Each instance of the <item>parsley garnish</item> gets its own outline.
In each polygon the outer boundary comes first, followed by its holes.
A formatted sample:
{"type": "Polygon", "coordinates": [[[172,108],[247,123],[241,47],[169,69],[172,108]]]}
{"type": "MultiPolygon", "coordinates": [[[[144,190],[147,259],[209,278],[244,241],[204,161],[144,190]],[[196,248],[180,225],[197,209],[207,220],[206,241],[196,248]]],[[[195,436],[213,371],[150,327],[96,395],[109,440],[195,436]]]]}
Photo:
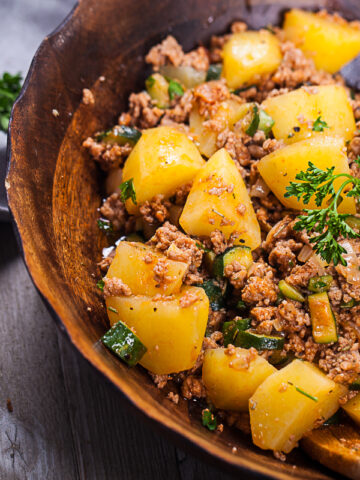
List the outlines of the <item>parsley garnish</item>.
{"type": "Polygon", "coordinates": [[[203,426],[207,427],[210,431],[214,431],[217,427],[217,421],[215,417],[209,409],[206,409],[202,411],[202,422],[203,426]]]}
{"type": "Polygon", "coordinates": [[[312,130],[318,132],[323,132],[324,130],[324,128],[330,128],[326,122],[321,119],[321,116],[320,116],[314,121],[312,130]]]}
{"type": "Polygon", "coordinates": [[[9,123],[10,115],[13,104],[18,96],[20,92],[21,88],[21,82],[22,78],[20,74],[14,75],[5,72],[0,80],[0,130],[7,132],[9,123]]]}
{"type": "Polygon", "coordinates": [[[102,292],[103,291],[105,284],[104,280],[102,279],[98,281],[96,285],[98,289],[99,288],[102,292]]]}
{"type": "Polygon", "coordinates": [[[184,94],[184,90],[180,83],[174,80],[170,80],[168,90],[170,100],[172,100],[177,96],[181,96],[184,94]]]}
{"type": "Polygon", "coordinates": [[[99,229],[106,233],[111,233],[113,230],[111,222],[107,219],[99,218],[97,221],[99,229]]]}
{"type": "Polygon", "coordinates": [[[120,184],[120,197],[123,203],[124,202],[129,198],[131,198],[131,199],[135,205],[137,204],[136,197],[136,193],[134,188],[133,179],[134,178],[132,178],[120,184]]]}
{"type": "Polygon", "coordinates": [[[260,120],[259,110],[257,105],[254,105],[253,108],[253,114],[251,122],[247,129],[245,133],[249,135],[250,136],[254,136],[258,128],[260,120]]]}
{"type": "MultiPolygon", "coordinates": [[[[331,196],[328,208],[312,209],[304,209],[305,215],[299,215],[297,223],[293,226],[296,231],[304,230],[309,234],[316,234],[309,240],[313,244],[314,251],[317,253],[329,264],[332,260],[335,266],[340,262],[344,266],[348,265],[342,254],[347,253],[345,249],[337,242],[336,238],[342,236],[345,238],[360,238],[360,234],[355,232],[347,222],[347,219],[352,216],[348,214],[340,214],[337,209],[343,195],[350,197],[359,197],[360,193],[360,180],[349,174],[342,173],[338,174],[334,174],[334,167],[328,168],[325,171],[318,168],[310,161],[306,172],[300,172],[294,177],[302,182],[291,182],[286,189],[285,197],[295,196],[299,202],[300,198],[307,205],[313,196],[317,207],[321,207],[322,203],[327,196],[331,196]],[[334,181],[342,176],[345,180],[336,192],[334,186],[334,181]],[[344,191],[349,185],[353,185],[351,189],[344,193],[344,191]]],[[[360,165],[360,158],[355,161],[360,165]]]]}
{"type": "Polygon", "coordinates": [[[300,393],[310,399],[314,401],[314,402],[318,402],[318,398],[306,392],[299,387],[295,386],[292,382],[288,381],[288,384],[295,387],[296,391],[300,393]]]}

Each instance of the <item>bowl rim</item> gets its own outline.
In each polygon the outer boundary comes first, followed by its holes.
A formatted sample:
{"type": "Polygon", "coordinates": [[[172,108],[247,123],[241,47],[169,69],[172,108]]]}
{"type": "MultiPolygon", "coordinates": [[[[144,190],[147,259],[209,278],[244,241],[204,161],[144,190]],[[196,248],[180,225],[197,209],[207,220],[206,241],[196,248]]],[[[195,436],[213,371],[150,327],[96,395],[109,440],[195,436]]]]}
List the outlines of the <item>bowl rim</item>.
{"type": "Polygon", "coordinates": [[[13,146],[16,141],[16,134],[12,130],[13,119],[18,115],[20,103],[25,99],[28,93],[34,86],[34,73],[49,44],[49,39],[53,42],[68,29],[85,7],[86,0],[78,0],[68,14],[54,30],[44,38],[35,53],[26,76],[20,93],[13,106],[9,124],[6,157],[7,161],[5,185],[11,221],[19,249],[30,278],[56,325],[72,346],[100,376],[110,383],[120,393],[119,397],[126,407],[130,407],[139,416],[155,427],[172,440],[175,444],[218,468],[222,466],[228,471],[235,473],[246,473],[248,478],[272,480],[289,480],[295,477],[289,473],[278,470],[272,472],[266,467],[253,460],[233,454],[219,445],[197,435],[189,430],[182,429],[180,425],[158,409],[146,409],[146,401],[141,404],[140,396],[136,399],[126,391],[126,381],[117,381],[111,374],[111,370],[86,352],[79,342],[68,330],[61,318],[40,287],[27,259],[27,249],[23,242],[21,234],[21,223],[17,214],[16,207],[12,207],[11,168],[14,155],[13,146]]]}

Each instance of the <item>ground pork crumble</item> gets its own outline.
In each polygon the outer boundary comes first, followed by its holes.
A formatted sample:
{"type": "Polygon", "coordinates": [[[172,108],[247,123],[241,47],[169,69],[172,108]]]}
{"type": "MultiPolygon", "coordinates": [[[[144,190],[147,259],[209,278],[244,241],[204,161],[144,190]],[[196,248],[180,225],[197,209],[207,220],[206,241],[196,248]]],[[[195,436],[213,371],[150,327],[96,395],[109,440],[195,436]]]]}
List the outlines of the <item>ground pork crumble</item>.
{"type": "MultiPolygon", "coordinates": [[[[291,42],[285,40],[283,30],[273,27],[279,41],[283,58],[278,68],[273,73],[262,75],[254,85],[250,85],[235,93],[229,89],[223,78],[204,81],[209,66],[222,62],[221,50],[230,35],[212,36],[209,48],[201,46],[186,54],[173,36],[169,36],[151,49],[146,57],[154,72],[162,72],[163,67],[188,67],[203,75],[202,83],[186,90],[183,95],[173,97],[168,108],[159,108],[147,91],[130,94],[128,111],[121,113],[116,127],[125,126],[135,128],[141,131],[158,126],[167,125],[174,127],[194,140],[191,128],[191,114],[195,111],[204,117],[203,126],[212,136],[212,140],[217,149],[226,148],[246,184],[261,230],[262,245],[252,252],[253,264],[249,267],[236,260],[224,265],[223,278],[213,282],[216,287],[229,295],[226,305],[210,303],[206,333],[196,363],[190,370],[170,375],[151,375],[156,386],[165,390],[168,399],[178,405],[180,397],[204,401],[207,393],[201,377],[204,355],[207,350],[224,346],[223,326],[225,321],[248,318],[252,329],[256,334],[281,336],[284,340],[284,348],[278,353],[283,360],[297,358],[316,363],[334,382],[349,385],[360,377],[360,284],[349,281],[347,270],[340,266],[324,265],[314,253],[304,260],[301,253],[310,245],[307,233],[295,231],[296,214],[283,206],[260,177],[257,164],[264,156],[285,146],[283,140],[276,140],[259,129],[250,137],[243,128],[246,117],[231,126],[225,125],[219,114],[222,102],[230,100],[240,105],[250,102],[259,104],[268,98],[284,94],[303,86],[310,95],[320,85],[336,84],[344,86],[343,78],[316,69],[313,61],[291,42]],[[307,302],[284,298],[278,286],[282,279],[306,298],[311,293],[308,288],[310,278],[327,274],[333,278],[328,294],[338,328],[338,341],[330,344],[316,343],[312,335],[311,319],[307,302]]],[[[107,220],[111,226],[110,242],[136,232],[153,251],[164,256],[155,262],[151,252],[144,255],[144,263],[153,265],[153,277],[158,287],[172,282],[168,274],[170,260],[186,264],[183,283],[187,285],[206,286],[206,282],[213,281],[212,267],[214,259],[238,243],[242,233],[235,230],[226,235],[219,229],[214,229],[208,236],[198,237],[185,234],[179,220],[193,183],[189,182],[179,186],[169,195],[158,194],[139,205],[136,214],[128,213],[118,188],[109,194],[99,209],[101,218],[107,220]]],[[[99,133],[84,140],[83,145],[104,172],[121,171],[125,161],[135,146],[130,142],[122,144],[109,143],[99,133]]],[[[347,145],[347,152],[351,173],[360,179],[360,166],[354,161],[360,154],[360,93],[355,93],[351,101],[357,128],[355,135],[347,145]]],[[[217,414],[224,424],[234,425],[249,434],[249,415],[218,410],[217,414]]],[[[103,296],[133,295],[130,288],[118,278],[104,278],[103,296]]],[[[226,183],[220,178],[205,191],[211,196],[233,195],[235,187],[233,183],[226,183]]],[[[199,296],[187,290],[179,299],[179,306],[184,309],[191,307],[199,300],[199,296]]],[[[115,249],[98,263],[103,273],[109,268],[115,253],[115,249]]],[[[90,90],[84,88],[83,103],[90,105],[94,103],[94,96],[90,90]]],[[[247,27],[244,22],[235,22],[230,29],[233,33],[246,31],[247,27]]],[[[236,208],[238,216],[246,216],[248,207],[240,201],[236,208]]],[[[360,258],[360,240],[351,240],[358,261],[360,258]]],[[[153,300],[173,300],[176,296],[159,294],[153,300]]],[[[232,226],[231,221],[223,217],[221,227],[232,226]]],[[[271,351],[259,351],[265,359],[271,358],[271,351]]],[[[231,356],[235,347],[229,345],[225,352],[231,356]]],[[[281,460],[286,459],[281,451],[274,454],[281,460]]],[[[255,351],[249,350],[250,357],[255,351]]]]}

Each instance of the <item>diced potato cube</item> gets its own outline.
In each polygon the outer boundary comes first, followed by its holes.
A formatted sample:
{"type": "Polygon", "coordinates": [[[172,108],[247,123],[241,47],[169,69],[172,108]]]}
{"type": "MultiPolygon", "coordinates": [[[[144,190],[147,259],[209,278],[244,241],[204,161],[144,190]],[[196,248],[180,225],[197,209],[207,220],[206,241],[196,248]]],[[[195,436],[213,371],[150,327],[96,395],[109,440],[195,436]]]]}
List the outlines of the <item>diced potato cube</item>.
{"type": "Polygon", "coordinates": [[[350,400],[344,405],[343,404],[343,408],[350,417],[359,425],[360,425],[360,394],[358,393],[355,397],[350,400]]]}
{"type": "Polygon", "coordinates": [[[261,240],[260,228],[249,196],[242,178],[231,157],[225,149],[221,149],[213,155],[198,173],[191,189],[179,221],[180,224],[187,234],[198,236],[210,236],[211,232],[218,228],[227,239],[234,232],[238,232],[239,235],[234,244],[244,244],[253,249],[257,248],[260,244],[261,240]]]}
{"type": "MultiPolygon", "coordinates": [[[[330,167],[335,166],[334,173],[350,173],[344,144],[344,140],[338,137],[329,137],[323,135],[300,141],[296,143],[277,150],[262,158],[258,164],[258,170],[268,186],[285,207],[300,210],[307,208],[313,209],[317,208],[313,197],[307,205],[293,197],[285,198],[286,188],[292,181],[296,181],[295,177],[298,172],[307,170],[309,161],[319,168],[325,170],[330,167]]],[[[339,212],[344,213],[355,213],[355,202],[353,198],[344,196],[338,208],[339,212]]],[[[334,181],[335,191],[343,183],[343,179],[340,178],[334,181]]],[[[327,204],[329,197],[326,197],[323,202],[323,206],[327,204]]]]}
{"type": "Polygon", "coordinates": [[[235,123],[244,117],[248,113],[251,103],[242,103],[232,99],[230,99],[221,103],[213,117],[207,119],[207,118],[199,113],[197,106],[194,107],[190,113],[189,119],[190,131],[194,139],[194,141],[202,154],[209,158],[216,152],[217,148],[216,142],[220,131],[229,128],[231,129],[235,123]],[[217,129],[216,131],[214,130],[205,123],[208,120],[216,121],[217,129]]]}
{"type": "Polygon", "coordinates": [[[246,349],[236,348],[234,355],[229,355],[224,348],[218,348],[205,351],[202,373],[202,379],[207,391],[208,398],[215,407],[221,409],[237,411],[248,411],[248,401],[260,384],[270,375],[277,371],[274,367],[263,358],[246,349]]]}
{"type": "Polygon", "coordinates": [[[139,205],[159,194],[163,194],[166,198],[170,197],[178,188],[184,184],[191,182],[197,172],[205,163],[196,147],[185,134],[174,128],[166,126],[145,130],[126,161],[123,172],[123,182],[132,179],[136,195],[137,206],[129,198],[126,202],[126,207],[129,213],[133,214],[138,212],[139,205]]]}
{"type": "Polygon", "coordinates": [[[281,139],[288,144],[316,135],[341,136],[345,141],[351,140],[356,129],[355,121],[353,111],[348,97],[344,87],[337,85],[326,85],[313,87],[301,88],[285,94],[274,97],[270,97],[263,102],[262,106],[267,113],[272,117],[275,122],[272,129],[274,135],[276,139],[281,139]],[[324,128],[322,132],[313,130],[313,124],[319,116],[327,125],[330,128],[324,128]]]}
{"type": "Polygon", "coordinates": [[[249,31],[233,34],[225,44],[223,50],[223,70],[222,74],[230,88],[237,88],[247,84],[255,83],[259,80],[261,75],[275,71],[281,63],[282,57],[278,41],[274,35],[264,29],[259,31],[249,31]]]}
{"type": "Polygon", "coordinates": [[[312,364],[295,359],[292,363],[267,378],[258,388],[249,401],[249,407],[252,436],[254,444],[263,449],[268,449],[289,453],[305,433],[313,428],[317,421],[327,419],[339,409],[339,398],[347,393],[347,388],[333,381],[312,364]]]}
{"type": "Polygon", "coordinates": [[[129,286],[133,294],[138,295],[149,295],[164,294],[169,295],[180,291],[183,278],[188,268],[187,263],[171,260],[151,247],[137,242],[137,243],[122,241],[117,247],[115,256],[106,275],[109,279],[115,277],[120,279],[129,286]],[[164,279],[162,282],[160,277],[155,274],[154,267],[159,273],[164,272],[164,279]]]}
{"type": "Polygon", "coordinates": [[[337,72],[341,67],[356,57],[360,52],[360,30],[346,23],[341,24],[330,18],[323,18],[313,13],[297,9],[293,9],[285,14],[285,20],[283,26],[287,39],[293,42],[309,57],[313,59],[317,68],[333,73],[337,72]]]}
{"type": "Polygon", "coordinates": [[[111,326],[121,320],[134,332],[148,350],[141,359],[140,364],[155,374],[167,374],[179,372],[193,367],[200,353],[208,318],[209,306],[208,297],[202,288],[196,287],[186,287],[172,297],[157,297],[137,296],[109,297],[105,299],[111,326]],[[196,296],[194,303],[191,303],[191,296],[196,296]],[[187,298],[190,300],[189,306],[185,306],[187,298]],[[184,300],[184,306],[180,305],[184,300]]]}

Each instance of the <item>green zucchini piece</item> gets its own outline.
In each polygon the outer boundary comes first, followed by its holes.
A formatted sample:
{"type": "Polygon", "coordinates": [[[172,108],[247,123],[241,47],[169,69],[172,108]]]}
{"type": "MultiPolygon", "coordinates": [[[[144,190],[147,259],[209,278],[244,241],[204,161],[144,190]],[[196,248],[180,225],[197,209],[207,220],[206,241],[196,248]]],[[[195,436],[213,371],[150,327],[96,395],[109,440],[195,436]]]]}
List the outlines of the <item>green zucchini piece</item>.
{"type": "Polygon", "coordinates": [[[349,309],[355,306],[359,305],[359,302],[352,298],[351,300],[345,303],[340,304],[340,308],[347,309],[349,309]]]}
{"type": "Polygon", "coordinates": [[[311,278],[310,279],[308,285],[308,290],[309,290],[315,293],[327,292],[329,290],[333,280],[333,277],[330,275],[324,275],[322,276],[315,276],[311,278]]]}
{"type": "Polygon", "coordinates": [[[270,133],[275,122],[271,116],[267,114],[264,110],[260,109],[255,103],[252,108],[252,118],[250,124],[245,132],[250,136],[254,136],[257,130],[262,130],[266,136],[270,133]]]}
{"type": "Polygon", "coordinates": [[[360,390],[360,378],[359,378],[353,382],[349,385],[349,389],[355,391],[353,390],[358,391],[360,390]]]}
{"type": "Polygon", "coordinates": [[[321,425],[324,426],[337,425],[341,424],[342,420],[342,413],[340,409],[339,409],[329,418],[321,425]]]}
{"type": "Polygon", "coordinates": [[[279,289],[282,295],[285,297],[296,301],[303,302],[305,301],[305,297],[294,287],[288,284],[285,280],[281,280],[279,283],[279,289]]]}
{"type": "Polygon", "coordinates": [[[111,129],[101,133],[96,137],[96,141],[103,141],[109,144],[115,144],[124,145],[127,143],[133,145],[135,145],[141,136],[141,132],[135,128],[128,126],[122,125],[120,126],[116,126],[111,129]]]}
{"type": "Polygon", "coordinates": [[[239,331],[247,330],[250,327],[251,323],[250,319],[237,317],[231,321],[224,322],[222,330],[223,336],[223,341],[225,348],[230,344],[234,344],[235,339],[239,331]]]}
{"type": "Polygon", "coordinates": [[[243,300],[238,300],[238,302],[236,304],[236,309],[240,311],[243,311],[247,309],[248,308],[246,304],[243,300]]]}
{"type": "Polygon", "coordinates": [[[262,130],[265,134],[267,136],[269,135],[275,122],[271,116],[264,111],[265,110],[260,109],[259,114],[259,119],[258,130],[262,130]]]}
{"type": "Polygon", "coordinates": [[[219,285],[216,284],[214,280],[207,280],[200,284],[196,286],[203,288],[205,292],[209,299],[210,306],[212,310],[217,311],[224,307],[224,293],[219,285]]]}
{"type": "Polygon", "coordinates": [[[105,333],[101,340],[104,344],[109,349],[131,367],[138,363],[146,352],[148,350],[139,339],[123,322],[120,321],[111,327],[111,329],[105,333]]]}
{"type": "Polygon", "coordinates": [[[312,335],[315,343],[324,344],[337,342],[338,338],[336,322],[335,317],[332,311],[329,298],[326,292],[311,294],[308,298],[312,328],[312,335]]]}
{"type": "Polygon", "coordinates": [[[249,247],[242,245],[228,248],[225,252],[217,256],[216,257],[213,264],[213,275],[219,277],[223,277],[224,273],[225,267],[235,261],[239,262],[243,266],[247,269],[252,265],[253,261],[251,250],[249,247]]]}
{"type": "Polygon", "coordinates": [[[282,351],[278,350],[274,350],[268,358],[269,363],[277,367],[283,367],[290,363],[294,358],[294,356],[292,353],[288,353],[284,355],[282,351]]]}
{"type": "Polygon", "coordinates": [[[245,133],[252,137],[256,132],[258,130],[259,122],[260,122],[259,109],[257,105],[255,104],[252,109],[252,118],[250,124],[246,130],[245,133]]]}
{"type": "Polygon", "coordinates": [[[356,230],[360,230],[360,218],[354,215],[349,215],[345,220],[345,221],[352,229],[356,230]]]}
{"type": "Polygon", "coordinates": [[[235,339],[235,346],[245,348],[249,348],[253,347],[257,350],[282,350],[284,346],[284,337],[269,336],[257,334],[249,330],[245,331],[239,331],[235,339]]]}
{"type": "Polygon", "coordinates": [[[203,255],[203,260],[206,270],[211,274],[213,271],[213,266],[216,255],[213,251],[209,250],[211,251],[205,251],[205,253],[203,255]]]}
{"type": "Polygon", "coordinates": [[[134,232],[136,233],[132,233],[126,236],[125,239],[126,241],[131,242],[145,243],[145,241],[144,236],[143,238],[141,234],[134,232]]]}
{"type": "Polygon", "coordinates": [[[209,66],[206,77],[206,81],[219,80],[221,76],[222,69],[222,65],[220,64],[213,64],[209,66]]]}
{"type": "Polygon", "coordinates": [[[169,87],[169,83],[163,76],[158,73],[155,73],[149,76],[145,82],[145,86],[148,93],[153,101],[157,107],[166,109],[170,106],[169,87]]]}

